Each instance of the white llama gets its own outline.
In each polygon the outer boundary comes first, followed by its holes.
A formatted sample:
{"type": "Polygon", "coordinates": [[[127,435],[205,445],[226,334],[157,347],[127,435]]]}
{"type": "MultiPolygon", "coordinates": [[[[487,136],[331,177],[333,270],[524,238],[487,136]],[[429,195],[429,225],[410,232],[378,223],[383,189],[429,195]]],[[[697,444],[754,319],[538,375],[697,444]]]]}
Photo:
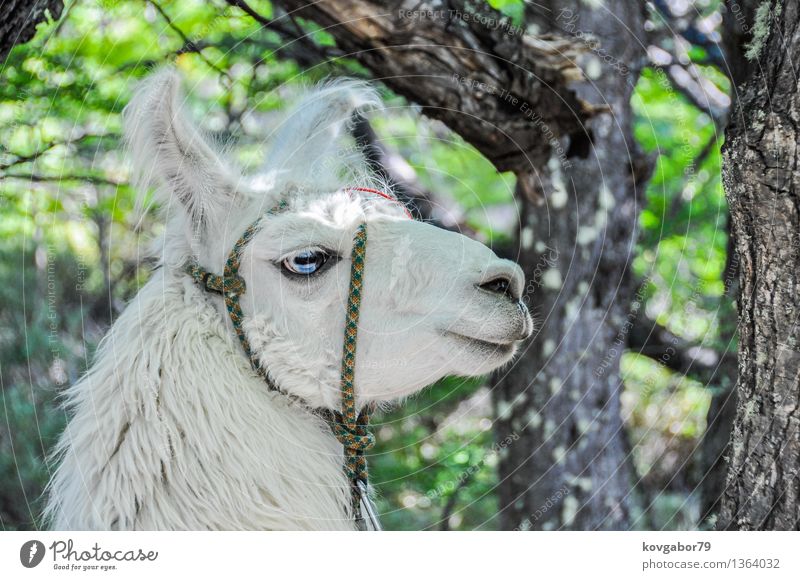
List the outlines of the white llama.
{"type": "Polygon", "coordinates": [[[381,187],[352,161],[342,165],[343,137],[354,110],[377,105],[376,95],[361,83],[341,82],[322,86],[300,102],[278,131],[265,166],[257,176],[243,177],[219,156],[181,114],[180,80],[173,70],[159,71],[144,83],[125,112],[126,134],[141,187],[155,186],[167,223],[158,251],[161,264],[105,337],[89,372],[64,395],[72,417],[57,447],[59,465],[49,485],[46,515],[55,529],[205,529],[307,530],[356,529],[348,480],[343,471],[343,448],[321,415],[308,409],[339,410],[342,355],[354,232],[364,223],[370,237],[364,270],[355,374],[356,408],[401,399],[447,375],[482,375],[509,361],[533,324],[519,298],[524,284],[521,268],[467,237],[409,219],[400,204],[352,187],[381,187]],[[248,289],[242,296],[243,328],[255,357],[281,392],[268,389],[263,378],[253,370],[237,338],[221,295],[207,292],[186,271],[193,262],[211,273],[222,273],[228,253],[250,224],[281,200],[285,210],[265,216],[261,227],[242,251],[240,274],[248,289]]]}

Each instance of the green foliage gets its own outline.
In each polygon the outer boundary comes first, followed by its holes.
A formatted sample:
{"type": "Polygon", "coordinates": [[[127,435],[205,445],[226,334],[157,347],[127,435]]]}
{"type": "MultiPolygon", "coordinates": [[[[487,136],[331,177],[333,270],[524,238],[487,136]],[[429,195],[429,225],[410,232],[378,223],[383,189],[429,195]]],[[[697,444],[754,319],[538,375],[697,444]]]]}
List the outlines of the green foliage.
{"type": "Polygon", "coordinates": [[[456,493],[458,502],[445,518],[448,529],[492,529],[491,518],[498,506],[492,492],[496,484],[495,466],[498,454],[493,447],[491,412],[488,391],[480,380],[453,378],[443,380],[404,404],[402,408],[377,418],[374,424],[379,444],[372,452],[371,461],[373,480],[380,494],[378,505],[387,529],[405,529],[442,528],[445,508],[456,493]]]}
{"type": "MultiPolygon", "coordinates": [[[[151,3],[80,0],[68,4],[61,22],[42,25],[33,42],[14,48],[0,72],[0,176],[0,299],[0,353],[4,419],[0,437],[0,521],[6,529],[37,527],[41,492],[49,476],[45,455],[65,421],[55,403],[62,385],[74,382],[90,362],[96,344],[114,317],[148,277],[146,244],[158,233],[159,224],[134,212],[134,196],[122,150],[120,114],[136,81],[157,65],[172,61],[183,71],[188,85],[203,94],[204,100],[189,103],[221,141],[245,132],[241,115],[247,108],[266,113],[283,107],[276,88],[289,81],[302,82],[295,65],[274,57],[275,38],[258,34],[258,43],[249,41],[260,28],[248,18],[228,14],[230,9],[198,0],[164,2],[162,8],[177,28],[199,46],[213,43],[200,54],[176,54],[186,43],[151,3]]],[[[318,70],[311,80],[325,74],[318,70]]]]}
{"type": "Polygon", "coordinates": [[[465,224],[478,232],[490,242],[508,243],[513,234],[516,214],[513,195],[515,179],[512,173],[500,174],[476,149],[448,130],[441,123],[425,121],[407,111],[399,102],[387,104],[393,114],[375,119],[374,125],[386,144],[397,150],[412,167],[419,177],[421,185],[438,196],[452,200],[463,214],[465,224]]]}
{"type": "Polygon", "coordinates": [[[488,3],[491,7],[499,11],[510,18],[517,27],[522,24],[524,18],[525,2],[522,0],[489,0],[488,3]]]}
{"type": "Polygon", "coordinates": [[[63,415],[54,409],[58,386],[76,378],[85,347],[80,341],[82,324],[80,299],[82,291],[75,292],[85,281],[83,268],[76,262],[72,253],[63,249],[64,240],[38,233],[27,240],[34,243],[24,246],[19,238],[2,238],[0,245],[0,303],[16,307],[0,309],[0,380],[3,416],[0,432],[0,480],[3,492],[0,496],[0,523],[4,529],[28,529],[38,527],[41,508],[41,491],[49,479],[50,471],[44,458],[64,424],[63,415]]]}
{"type": "Polygon", "coordinates": [[[668,460],[681,461],[686,460],[686,452],[691,450],[705,430],[707,410],[710,402],[711,394],[701,383],[675,373],[664,368],[651,358],[629,352],[623,358],[620,372],[627,388],[622,396],[623,415],[629,427],[637,471],[643,477],[659,477],[668,481],[670,475],[675,473],[676,465],[668,465],[668,460]],[[672,456],[666,457],[671,450],[672,456]]]}
{"type": "MultiPolygon", "coordinates": [[[[718,346],[719,315],[724,290],[723,279],[727,254],[727,207],[721,181],[720,150],[722,138],[709,117],[690,104],[672,87],[663,71],[646,68],[637,86],[632,102],[637,118],[635,135],[642,147],[657,157],[655,169],[646,190],[646,204],[640,215],[641,236],[640,251],[635,263],[636,274],[648,279],[656,290],[648,302],[648,314],[660,324],[691,341],[706,341],[718,346]]],[[[721,85],[720,90],[727,91],[730,86],[717,75],[713,79],[721,85]]]]}
{"type": "MultiPolygon", "coordinates": [[[[737,320],[723,281],[727,264],[727,205],[721,181],[721,147],[723,138],[710,117],[693,106],[673,86],[662,69],[645,68],[631,100],[636,117],[634,132],[641,147],[656,158],[655,169],[645,191],[645,204],[640,215],[641,234],[634,269],[646,285],[646,317],[686,341],[722,352],[736,350],[732,327],[723,324],[737,320]]],[[[706,427],[706,417],[715,385],[704,385],[667,369],[662,363],[633,352],[622,357],[621,373],[625,386],[622,404],[641,487],[654,491],[648,499],[650,513],[643,515],[654,526],[689,530],[698,524],[691,508],[691,494],[698,482],[692,478],[697,447],[706,427]]],[[[730,93],[729,80],[712,67],[700,66],[704,76],[722,93],[730,93]]],[[[694,50],[689,56],[702,60],[703,50],[694,50]]]]}

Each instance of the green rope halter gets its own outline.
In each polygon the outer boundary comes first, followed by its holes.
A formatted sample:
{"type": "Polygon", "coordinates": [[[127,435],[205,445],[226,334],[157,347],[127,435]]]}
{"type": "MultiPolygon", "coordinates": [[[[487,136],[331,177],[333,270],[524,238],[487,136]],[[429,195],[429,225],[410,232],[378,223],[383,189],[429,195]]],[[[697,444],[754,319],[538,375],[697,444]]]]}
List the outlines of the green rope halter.
{"type": "Polygon", "coordinates": [[[366,250],[367,234],[365,224],[361,224],[357,230],[351,254],[351,272],[345,329],[340,386],[342,398],[342,408],[331,425],[334,434],[345,448],[345,469],[350,481],[355,482],[361,481],[366,483],[368,479],[367,465],[363,453],[374,445],[375,441],[373,434],[368,431],[369,413],[366,409],[357,417],[356,412],[354,386],[354,371],[356,356],[356,344],[366,250]]]}
{"type": "Polygon", "coordinates": [[[251,224],[244,232],[234,245],[227,259],[221,276],[209,272],[200,267],[197,263],[190,264],[187,269],[188,273],[205,289],[222,295],[235,332],[249,360],[254,371],[264,378],[271,390],[280,391],[269,378],[266,371],[252,351],[251,347],[243,328],[243,314],[240,303],[239,297],[245,293],[246,289],[245,281],[238,273],[241,263],[241,255],[245,247],[260,230],[262,222],[267,215],[274,215],[284,210],[287,206],[286,201],[281,201],[251,224]]]}
{"type": "MultiPolygon", "coordinates": [[[[354,388],[354,375],[358,325],[366,251],[367,235],[366,224],[361,224],[356,231],[351,256],[351,272],[345,329],[340,385],[341,395],[341,412],[324,411],[319,414],[325,418],[334,435],[343,446],[345,462],[344,471],[351,484],[352,510],[357,522],[363,521],[361,507],[363,502],[373,525],[377,526],[377,520],[371,512],[366,495],[368,476],[367,463],[363,453],[375,444],[374,435],[368,431],[370,413],[367,406],[357,415],[354,388]]],[[[222,294],[235,332],[254,371],[264,379],[270,390],[282,392],[270,379],[266,370],[253,352],[243,328],[243,314],[240,303],[240,296],[246,292],[245,280],[238,274],[241,263],[241,255],[246,245],[260,230],[263,220],[284,210],[288,204],[282,201],[250,225],[235,244],[227,259],[221,276],[208,272],[195,263],[188,266],[187,271],[197,283],[207,290],[222,294]]],[[[355,190],[368,191],[390,199],[394,199],[382,192],[365,188],[351,188],[355,190]]],[[[300,399],[291,394],[283,393],[295,400],[300,399]]]]}

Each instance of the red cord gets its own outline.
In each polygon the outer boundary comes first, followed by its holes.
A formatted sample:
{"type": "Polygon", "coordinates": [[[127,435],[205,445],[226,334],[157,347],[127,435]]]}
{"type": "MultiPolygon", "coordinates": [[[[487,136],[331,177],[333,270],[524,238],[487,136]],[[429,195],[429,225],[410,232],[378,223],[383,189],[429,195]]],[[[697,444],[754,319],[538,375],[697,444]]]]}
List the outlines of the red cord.
{"type": "Polygon", "coordinates": [[[372,193],[396,203],[402,207],[406,214],[410,219],[414,219],[413,216],[406,206],[400,202],[397,198],[386,193],[372,188],[362,187],[349,187],[345,190],[352,191],[359,191],[363,192],[372,193]]]}

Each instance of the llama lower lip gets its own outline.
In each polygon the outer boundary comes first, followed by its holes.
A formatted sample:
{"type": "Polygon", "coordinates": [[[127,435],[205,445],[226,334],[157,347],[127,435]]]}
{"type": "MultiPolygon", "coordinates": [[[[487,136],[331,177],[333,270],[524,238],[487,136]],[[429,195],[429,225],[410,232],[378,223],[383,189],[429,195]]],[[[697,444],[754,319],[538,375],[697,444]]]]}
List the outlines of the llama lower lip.
{"type": "Polygon", "coordinates": [[[510,352],[514,349],[515,341],[507,342],[494,342],[465,335],[451,331],[443,331],[444,336],[453,338],[460,342],[467,344],[471,346],[497,353],[502,354],[510,352]]]}

